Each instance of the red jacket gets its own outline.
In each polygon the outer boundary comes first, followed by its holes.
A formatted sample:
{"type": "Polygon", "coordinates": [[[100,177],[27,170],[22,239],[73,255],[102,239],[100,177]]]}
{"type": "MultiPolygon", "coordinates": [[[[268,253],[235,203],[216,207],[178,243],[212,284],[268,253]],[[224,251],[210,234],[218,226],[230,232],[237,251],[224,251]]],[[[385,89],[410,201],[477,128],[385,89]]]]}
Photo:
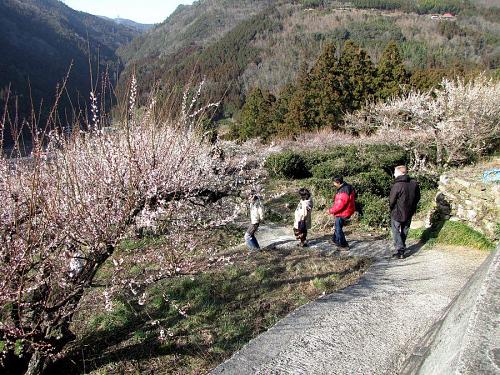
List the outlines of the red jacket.
{"type": "Polygon", "coordinates": [[[344,182],[338,189],[336,194],[335,194],[333,206],[329,209],[329,213],[338,217],[347,218],[351,216],[355,211],[355,192],[352,186],[344,182]]]}

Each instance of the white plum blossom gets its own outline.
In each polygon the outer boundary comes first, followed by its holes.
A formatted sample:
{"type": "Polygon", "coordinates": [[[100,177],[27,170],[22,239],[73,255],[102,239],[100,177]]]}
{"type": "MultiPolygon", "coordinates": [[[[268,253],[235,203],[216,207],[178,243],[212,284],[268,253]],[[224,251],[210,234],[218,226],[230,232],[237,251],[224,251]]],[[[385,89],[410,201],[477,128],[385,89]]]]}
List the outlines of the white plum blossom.
{"type": "MultiPolygon", "coordinates": [[[[17,340],[22,340],[28,353],[42,353],[36,360],[61,351],[67,341],[65,336],[55,345],[52,338],[53,332],[69,332],[68,327],[82,297],[91,286],[101,266],[109,260],[113,274],[107,279],[103,296],[106,310],[112,312],[114,294],[127,290],[140,305],[146,302],[145,288],[148,283],[183,272],[192,265],[184,255],[196,244],[185,240],[192,230],[204,227],[208,222],[223,223],[233,211],[232,206],[226,212],[216,202],[226,195],[233,186],[233,177],[224,160],[215,156],[218,146],[205,141],[197,125],[197,117],[187,112],[178,116],[182,120],[157,122],[152,114],[142,118],[136,118],[137,81],[133,76],[129,104],[129,120],[110,131],[103,132],[96,129],[103,123],[99,120],[96,95],[91,93],[92,122],[86,131],[75,132],[67,137],[55,132],[42,142],[35,139],[33,157],[27,162],[16,162],[0,156],[0,290],[0,306],[10,306],[16,314],[2,309],[0,335],[8,349],[13,348],[17,340]],[[113,257],[116,247],[137,226],[141,226],[141,220],[154,227],[160,224],[166,229],[163,251],[149,252],[136,251],[127,255],[127,260],[113,257]],[[146,270],[131,281],[125,272],[128,261],[146,270]]],[[[183,107],[198,112],[192,104],[183,107]]],[[[181,314],[187,314],[187,308],[180,308],[181,314]]],[[[209,108],[217,104],[210,104],[202,108],[209,108]]]]}
{"type": "Polygon", "coordinates": [[[355,113],[346,116],[346,123],[351,127],[361,132],[376,133],[383,134],[387,140],[405,143],[409,140],[416,147],[416,151],[424,150],[430,146],[435,146],[437,152],[436,161],[439,166],[443,166],[460,163],[483,155],[499,146],[500,132],[500,81],[487,78],[481,75],[467,82],[460,78],[454,80],[444,79],[441,83],[440,88],[433,91],[424,93],[413,91],[404,96],[391,99],[385,102],[373,103],[366,108],[355,113]]]}

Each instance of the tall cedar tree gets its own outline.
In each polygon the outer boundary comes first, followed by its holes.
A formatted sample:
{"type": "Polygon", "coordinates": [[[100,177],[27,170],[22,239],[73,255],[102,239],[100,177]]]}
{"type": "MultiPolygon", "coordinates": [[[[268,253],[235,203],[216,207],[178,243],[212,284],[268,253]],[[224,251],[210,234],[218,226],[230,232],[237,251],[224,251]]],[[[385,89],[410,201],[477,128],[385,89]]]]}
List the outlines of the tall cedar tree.
{"type": "Polygon", "coordinates": [[[237,139],[246,140],[255,137],[262,137],[263,140],[266,140],[274,133],[272,119],[272,112],[276,99],[269,91],[258,88],[254,88],[250,93],[241,111],[240,116],[239,126],[233,130],[233,134],[237,139]]]}
{"type": "Polygon", "coordinates": [[[317,114],[314,120],[313,128],[320,128],[325,126],[329,126],[333,129],[337,129],[345,104],[348,99],[348,81],[342,78],[342,72],[340,72],[336,57],[336,49],[334,43],[330,43],[325,45],[323,50],[312,70],[312,95],[317,114]]]}
{"type": "Polygon", "coordinates": [[[279,95],[275,104],[272,117],[273,127],[278,137],[285,137],[289,134],[285,125],[286,121],[287,113],[288,115],[291,100],[295,92],[296,88],[295,84],[288,83],[280,90],[279,95]]]}
{"type": "Polygon", "coordinates": [[[360,109],[366,102],[375,99],[384,99],[402,93],[402,87],[409,84],[409,75],[404,66],[396,43],[389,43],[376,69],[369,55],[355,43],[347,41],[340,56],[337,60],[335,44],[327,44],[311,70],[304,64],[301,68],[296,86],[288,85],[284,87],[277,102],[273,105],[275,100],[270,93],[255,89],[249,96],[240,116],[242,125],[233,133],[236,138],[243,139],[259,136],[266,139],[275,134],[281,137],[295,136],[303,132],[329,126],[333,129],[339,128],[343,113],[360,109]]]}
{"type": "Polygon", "coordinates": [[[309,73],[306,65],[302,65],[298,76],[298,80],[296,88],[290,100],[289,105],[288,112],[285,117],[285,121],[280,127],[280,134],[283,136],[295,136],[306,130],[310,130],[316,127],[316,108],[316,102],[313,96],[314,94],[312,90],[312,78],[310,73],[309,73]]]}
{"type": "Polygon", "coordinates": [[[378,99],[384,100],[390,97],[399,95],[403,93],[405,85],[409,84],[409,75],[404,66],[397,44],[394,42],[390,42],[384,51],[377,67],[376,87],[377,91],[376,95],[378,99]]]}
{"type": "Polygon", "coordinates": [[[353,111],[359,109],[364,105],[366,101],[370,101],[374,99],[375,85],[374,79],[375,77],[375,67],[366,51],[362,49],[352,41],[347,41],[344,46],[342,53],[339,59],[339,67],[338,72],[340,81],[345,83],[347,87],[346,93],[347,97],[344,103],[343,111],[353,111]]]}

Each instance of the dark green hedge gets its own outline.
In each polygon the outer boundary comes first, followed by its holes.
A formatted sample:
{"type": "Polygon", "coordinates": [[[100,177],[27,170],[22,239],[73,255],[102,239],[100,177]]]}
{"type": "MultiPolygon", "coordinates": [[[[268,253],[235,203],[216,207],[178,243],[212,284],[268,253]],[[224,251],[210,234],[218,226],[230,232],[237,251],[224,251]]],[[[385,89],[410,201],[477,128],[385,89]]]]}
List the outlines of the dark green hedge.
{"type": "Polygon", "coordinates": [[[352,176],[346,177],[345,180],[349,183],[354,186],[358,194],[358,195],[368,193],[380,196],[388,196],[390,192],[392,180],[391,176],[381,169],[372,169],[367,172],[363,172],[352,176]]]}
{"type": "MultiPolygon", "coordinates": [[[[265,165],[271,177],[291,179],[299,179],[308,178],[303,185],[314,190],[314,194],[321,196],[329,201],[333,199],[336,190],[332,183],[332,178],[339,175],[344,176],[344,180],[349,183],[355,188],[357,196],[357,208],[360,214],[361,222],[372,227],[381,227],[388,226],[390,217],[389,213],[388,198],[393,181],[394,166],[410,164],[410,153],[401,147],[390,145],[368,145],[366,146],[343,146],[325,151],[314,151],[300,152],[288,151],[273,155],[267,159],[265,165]]],[[[421,174],[414,177],[419,181],[422,190],[435,189],[438,183],[435,178],[421,174]]]]}
{"type": "Polygon", "coordinates": [[[292,179],[296,179],[308,177],[309,173],[305,167],[304,158],[300,155],[291,151],[287,151],[285,152],[272,155],[267,159],[265,163],[265,167],[268,171],[271,177],[283,178],[292,179]]]}
{"type": "Polygon", "coordinates": [[[321,178],[331,178],[338,175],[354,175],[363,172],[368,172],[375,168],[382,169],[391,175],[395,166],[409,163],[409,153],[401,147],[389,145],[370,145],[368,146],[342,146],[326,151],[309,151],[303,152],[287,151],[270,156],[266,162],[265,166],[272,177],[297,179],[310,177],[321,178]]]}
{"type": "Polygon", "coordinates": [[[375,228],[388,227],[390,223],[390,216],[388,198],[386,197],[382,197],[369,193],[358,196],[357,201],[357,206],[360,214],[361,222],[366,225],[375,228]]]}

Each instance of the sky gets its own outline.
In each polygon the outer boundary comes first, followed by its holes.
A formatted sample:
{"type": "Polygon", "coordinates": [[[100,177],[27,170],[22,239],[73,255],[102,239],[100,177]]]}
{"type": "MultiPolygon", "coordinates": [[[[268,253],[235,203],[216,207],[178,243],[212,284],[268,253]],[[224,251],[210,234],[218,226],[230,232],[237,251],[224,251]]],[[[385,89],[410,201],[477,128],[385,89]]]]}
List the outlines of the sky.
{"type": "Polygon", "coordinates": [[[192,4],[194,0],[61,0],[67,5],[73,9],[96,15],[112,18],[122,18],[131,20],[136,22],[148,24],[159,23],[166,19],[180,4],[192,4]]]}

